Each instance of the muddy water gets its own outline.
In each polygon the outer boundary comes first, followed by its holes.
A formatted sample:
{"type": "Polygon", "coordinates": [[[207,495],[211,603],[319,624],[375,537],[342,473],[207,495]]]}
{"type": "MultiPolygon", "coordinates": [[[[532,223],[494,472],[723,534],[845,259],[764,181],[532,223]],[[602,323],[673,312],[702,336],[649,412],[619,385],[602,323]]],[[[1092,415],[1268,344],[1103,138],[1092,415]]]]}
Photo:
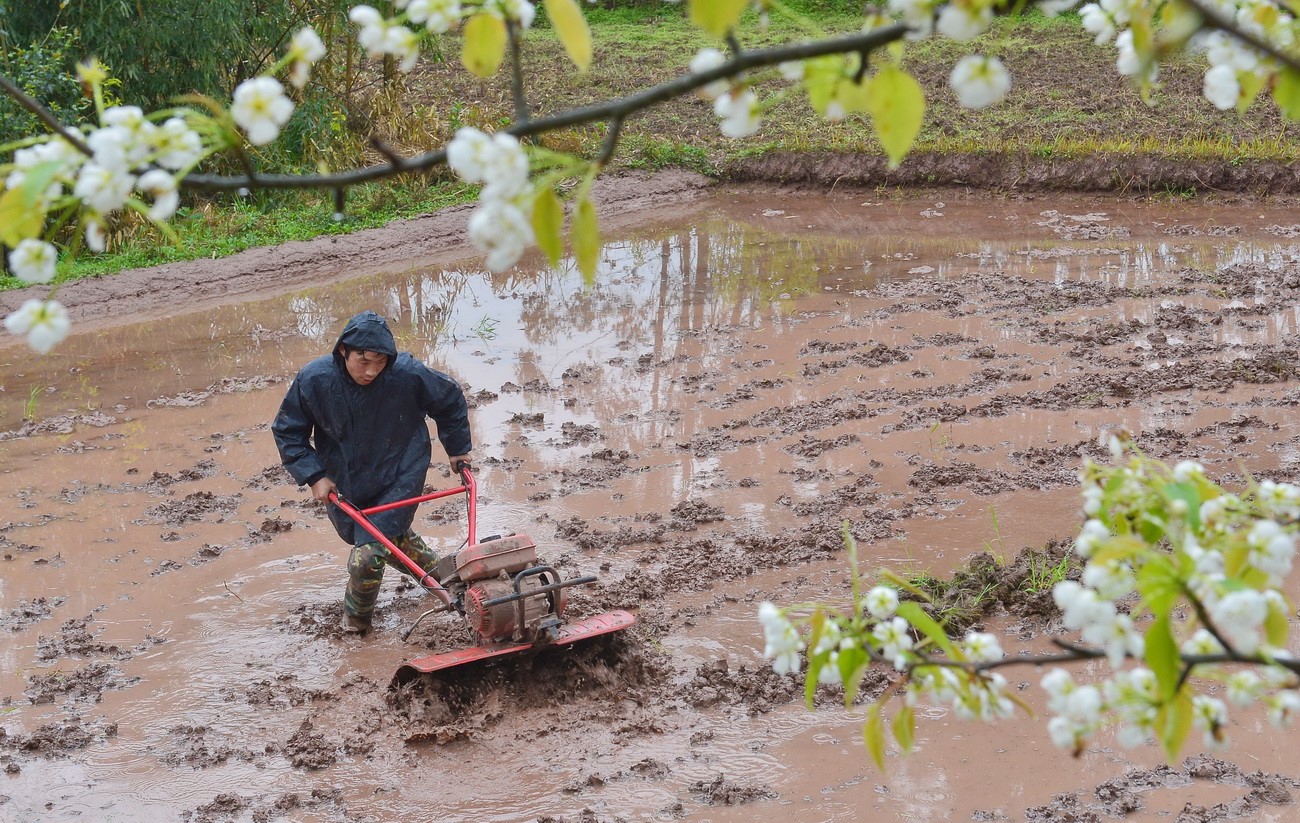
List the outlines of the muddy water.
{"type": "MultiPolygon", "coordinates": [[[[1,820],[665,820],[1040,819],[1038,809],[1104,813],[1103,783],[1159,764],[1154,751],[1123,751],[1107,738],[1077,761],[1052,748],[1038,719],[975,728],[937,711],[918,731],[918,752],[879,775],[864,755],[857,712],[800,708],[801,685],[763,667],[754,612],[761,599],[843,601],[847,588],[838,524],[847,518],[870,567],[945,573],[980,550],[1003,556],[1070,535],[1078,519],[1074,472],[1103,429],[1127,425],[1156,457],[1198,457],[1229,482],[1250,474],[1297,480],[1298,226],[1290,208],[1080,198],[1043,200],[719,189],[685,224],[650,224],[608,240],[596,286],[587,287],[569,264],[548,272],[532,262],[504,276],[485,277],[474,260],[371,276],[273,298],[82,333],[45,358],[0,348],[0,572],[1,820]],[[447,691],[388,692],[389,675],[406,658],[468,642],[454,619],[428,620],[407,645],[398,636],[426,603],[389,575],[374,636],[362,642],[336,632],[345,553],[319,511],[280,471],[267,426],[297,365],[329,348],[346,318],[367,307],[391,317],[402,348],[459,377],[471,398],[479,461],[481,534],[526,530],[565,572],[600,574],[600,584],[574,599],[578,612],[633,608],[642,622],[619,643],[492,669],[447,691]]],[[[1239,773],[1196,765],[1128,787],[1146,812],[1242,801],[1251,789],[1239,773]]],[[[1232,760],[1289,792],[1286,739],[1251,717],[1238,719],[1232,760]]],[[[416,522],[433,546],[450,552],[465,535],[459,507],[426,505],[416,522]]],[[[1043,627],[999,622],[1008,649],[1043,627]]],[[[1012,681],[1035,685],[1040,674],[1024,669],[1012,681]]],[[[1255,803],[1260,820],[1286,807],[1255,803]]]]}

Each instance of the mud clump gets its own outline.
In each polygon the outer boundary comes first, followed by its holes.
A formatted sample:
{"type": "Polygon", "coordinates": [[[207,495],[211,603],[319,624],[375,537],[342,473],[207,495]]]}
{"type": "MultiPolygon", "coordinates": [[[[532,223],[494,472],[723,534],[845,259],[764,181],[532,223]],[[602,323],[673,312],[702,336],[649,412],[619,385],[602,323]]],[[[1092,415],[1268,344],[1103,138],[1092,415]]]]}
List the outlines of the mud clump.
{"type": "Polygon", "coordinates": [[[220,519],[236,511],[242,499],[242,495],[219,496],[207,491],[202,491],[189,494],[180,501],[169,501],[146,510],[146,515],[169,527],[176,527],[203,520],[211,515],[215,515],[220,519]]]}
{"type": "Polygon", "coordinates": [[[331,743],[322,735],[314,731],[310,719],[305,719],[296,733],[284,744],[283,753],[293,766],[313,770],[324,769],[334,764],[338,759],[338,746],[331,743]]]}
{"type": "Polygon", "coordinates": [[[95,662],[69,673],[59,672],[43,675],[32,675],[27,678],[27,686],[24,693],[33,705],[52,703],[60,696],[66,696],[75,701],[100,702],[105,690],[126,688],[141,681],[139,677],[124,677],[120,671],[107,663],[95,662]]]}
{"type": "Polygon", "coordinates": [[[37,641],[36,660],[51,661],[70,656],[87,656],[99,654],[109,655],[118,660],[125,660],[131,657],[131,653],[114,644],[101,643],[87,630],[92,618],[91,614],[81,619],[70,619],[61,624],[59,636],[40,636],[37,641]]]}
{"type": "Polygon", "coordinates": [[[65,601],[65,597],[58,596],[54,597],[40,597],[30,600],[21,602],[15,607],[9,610],[8,614],[0,617],[0,629],[7,628],[15,632],[28,628],[31,624],[50,618],[54,609],[60,607],[65,601]]]}
{"type": "Polygon", "coordinates": [[[721,805],[730,806],[739,805],[761,799],[769,799],[777,796],[775,792],[764,786],[759,786],[728,780],[720,773],[712,782],[696,781],[690,785],[691,794],[703,803],[712,806],[721,805]]]}
{"type": "Polygon", "coordinates": [[[18,752],[48,758],[65,757],[96,742],[117,736],[117,723],[111,723],[101,720],[88,724],[79,717],[73,717],[45,724],[26,735],[10,735],[0,727],[0,752],[18,752]]]}

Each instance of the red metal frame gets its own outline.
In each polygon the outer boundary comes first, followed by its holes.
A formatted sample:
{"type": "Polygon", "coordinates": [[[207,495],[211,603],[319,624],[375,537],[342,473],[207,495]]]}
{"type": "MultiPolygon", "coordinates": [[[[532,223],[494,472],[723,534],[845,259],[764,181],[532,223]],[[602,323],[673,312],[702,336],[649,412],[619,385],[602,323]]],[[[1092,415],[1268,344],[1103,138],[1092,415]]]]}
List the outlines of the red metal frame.
{"type": "Polygon", "coordinates": [[[467,546],[476,544],[476,481],[468,464],[461,467],[462,486],[363,509],[357,508],[333,491],[329,495],[329,500],[347,514],[360,526],[389,550],[395,558],[409,570],[421,586],[441,599],[444,604],[451,605],[454,599],[450,593],[430,574],[423,569],[372,524],[369,515],[414,505],[463,493],[467,496],[468,526],[467,546]]]}

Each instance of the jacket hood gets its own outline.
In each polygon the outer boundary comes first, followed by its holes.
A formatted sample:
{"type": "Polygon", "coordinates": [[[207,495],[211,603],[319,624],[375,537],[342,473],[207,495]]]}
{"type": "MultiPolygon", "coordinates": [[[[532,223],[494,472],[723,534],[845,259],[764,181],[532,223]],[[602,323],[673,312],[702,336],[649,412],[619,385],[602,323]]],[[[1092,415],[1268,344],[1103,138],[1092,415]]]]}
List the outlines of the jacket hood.
{"type": "Polygon", "coordinates": [[[355,316],[349,320],[334,346],[333,355],[341,364],[343,359],[339,352],[339,345],[343,344],[353,348],[381,353],[388,356],[390,367],[397,354],[395,340],[385,319],[373,311],[367,310],[355,316]]]}

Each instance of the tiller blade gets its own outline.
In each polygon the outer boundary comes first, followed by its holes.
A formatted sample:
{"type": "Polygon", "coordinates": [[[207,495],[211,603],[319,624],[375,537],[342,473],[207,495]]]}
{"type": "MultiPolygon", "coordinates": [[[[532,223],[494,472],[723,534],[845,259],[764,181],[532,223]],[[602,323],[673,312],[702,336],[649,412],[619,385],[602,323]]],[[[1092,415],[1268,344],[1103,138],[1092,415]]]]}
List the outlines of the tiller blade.
{"type": "Polygon", "coordinates": [[[626,629],[635,623],[635,616],[626,611],[618,610],[562,625],[552,640],[542,643],[521,643],[509,642],[489,644],[417,658],[409,661],[398,669],[394,678],[394,685],[401,685],[412,681],[422,673],[431,673],[488,659],[516,654],[535,649],[572,644],[598,636],[626,629]]]}

